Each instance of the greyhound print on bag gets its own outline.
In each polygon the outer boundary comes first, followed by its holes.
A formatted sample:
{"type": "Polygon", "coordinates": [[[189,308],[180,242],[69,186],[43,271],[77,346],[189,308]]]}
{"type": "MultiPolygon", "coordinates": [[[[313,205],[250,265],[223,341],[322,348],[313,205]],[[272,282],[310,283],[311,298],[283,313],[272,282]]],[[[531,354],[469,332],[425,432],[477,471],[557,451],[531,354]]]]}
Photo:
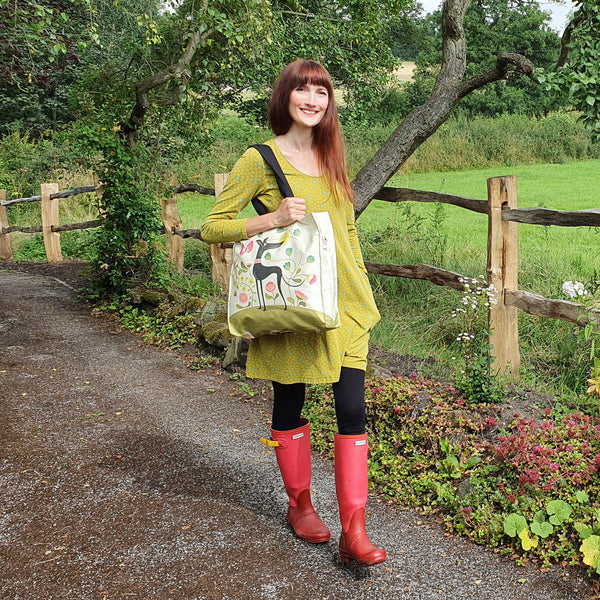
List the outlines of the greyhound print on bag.
{"type": "Polygon", "coordinates": [[[282,246],[283,242],[275,243],[268,243],[268,237],[263,240],[257,238],[256,242],[260,247],[256,254],[254,265],[252,271],[255,280],[258,296],[259,308],[266,311],[266,303],[264,293],[263,284],[264,280],[272,274],[276,274],[277,286],[284,304],[284,310],[287,310],[287,305],[282,291],[281,284],[283,277],[281,268],[275,265],[266,266],[262,264],[262,257],[265,251],[270,249],[274,249],[282,246]]]}

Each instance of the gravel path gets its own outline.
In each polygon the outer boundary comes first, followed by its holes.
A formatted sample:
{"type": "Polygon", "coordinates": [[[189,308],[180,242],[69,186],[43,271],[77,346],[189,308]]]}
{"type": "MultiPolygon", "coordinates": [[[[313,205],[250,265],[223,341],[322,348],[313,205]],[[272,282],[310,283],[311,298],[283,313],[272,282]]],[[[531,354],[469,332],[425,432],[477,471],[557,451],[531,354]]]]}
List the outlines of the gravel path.
{"type": "MultiPolygon", "coordinates": [[[[188,369],[182,354],[140,345],[138,338],[91,314],[89,308],[77,302],[74,290],[54,278],[3,270],[0,279],[0,598],[13,600],[88,599],[270,600],[311,599],[351,600],[389,598],[404,600],[575,600],[589,597],[589,581],[583,572],[554,569],[546,574],[532,566],[521,567],[467,541],[446,537],[441,528],[416,514],[372,499],[368,508],[368,528],[373,542],[387,549],[389,561],[370,570],[342,567],[335,542],[313,546],[297,540],[285,523],[286,498],[272,451],[257,442],[268,432],[269,402],[243,402],[228,375],[214,371],[199,372],[188,369]]],[[[314,502],[336,541],[339,531],[332,464],[314,457],[314,502]]]]}

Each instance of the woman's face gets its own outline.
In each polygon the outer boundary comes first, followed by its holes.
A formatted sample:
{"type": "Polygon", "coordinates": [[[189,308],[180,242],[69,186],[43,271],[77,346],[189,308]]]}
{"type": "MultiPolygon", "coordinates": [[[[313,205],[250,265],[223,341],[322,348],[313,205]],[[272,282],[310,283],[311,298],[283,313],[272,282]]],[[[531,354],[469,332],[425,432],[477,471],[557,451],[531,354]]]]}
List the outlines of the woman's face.
{"type": "Polygon", "coordinates": [[[291,93],[289,101],[289,112],[293,121],[299,125],[306,127],[313,127],[320,123],[324,116],[329,103],[329,94],[326,88],[322,86],[306,83],[295,88],[291,93]]]}

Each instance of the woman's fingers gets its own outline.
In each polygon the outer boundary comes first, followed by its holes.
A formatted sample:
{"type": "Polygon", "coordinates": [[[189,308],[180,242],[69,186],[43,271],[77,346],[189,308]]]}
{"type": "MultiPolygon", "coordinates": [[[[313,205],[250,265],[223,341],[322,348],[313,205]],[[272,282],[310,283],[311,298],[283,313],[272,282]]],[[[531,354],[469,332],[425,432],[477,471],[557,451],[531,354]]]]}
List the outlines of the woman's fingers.
{"type": "Polygon", "coordinates": [[[278,225],[281,226],[285,226],[301,219],[306,215],[306,201],[302,198],[293,197],[283,198],[280,207],[276,210],[278,225]]]}

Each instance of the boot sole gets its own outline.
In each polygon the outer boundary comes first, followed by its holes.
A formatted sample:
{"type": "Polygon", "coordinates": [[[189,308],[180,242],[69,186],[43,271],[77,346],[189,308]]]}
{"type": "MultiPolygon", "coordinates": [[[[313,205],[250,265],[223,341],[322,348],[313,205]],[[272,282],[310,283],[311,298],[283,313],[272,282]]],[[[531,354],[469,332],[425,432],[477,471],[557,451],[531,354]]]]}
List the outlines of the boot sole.
{"type": "Polygon", "coordinates": [[[296,532],[290,523],[290,526],[298,538],[309,543],[317,544],[322,543],[326,543],[330,541],[332,535],[326,535],[313,537],[303,536],[296,532]]]}
{"type": "Polygon", "coordinates": [[[354,563],[359,567],[367,567],[372,566],[383,563],[387,560],[387,556],[382,558],[371,561],[364,561],[358,560],[351,554],[344,552],[340,552],[340,557],[343,564],[347,564],[354,563]]]}

